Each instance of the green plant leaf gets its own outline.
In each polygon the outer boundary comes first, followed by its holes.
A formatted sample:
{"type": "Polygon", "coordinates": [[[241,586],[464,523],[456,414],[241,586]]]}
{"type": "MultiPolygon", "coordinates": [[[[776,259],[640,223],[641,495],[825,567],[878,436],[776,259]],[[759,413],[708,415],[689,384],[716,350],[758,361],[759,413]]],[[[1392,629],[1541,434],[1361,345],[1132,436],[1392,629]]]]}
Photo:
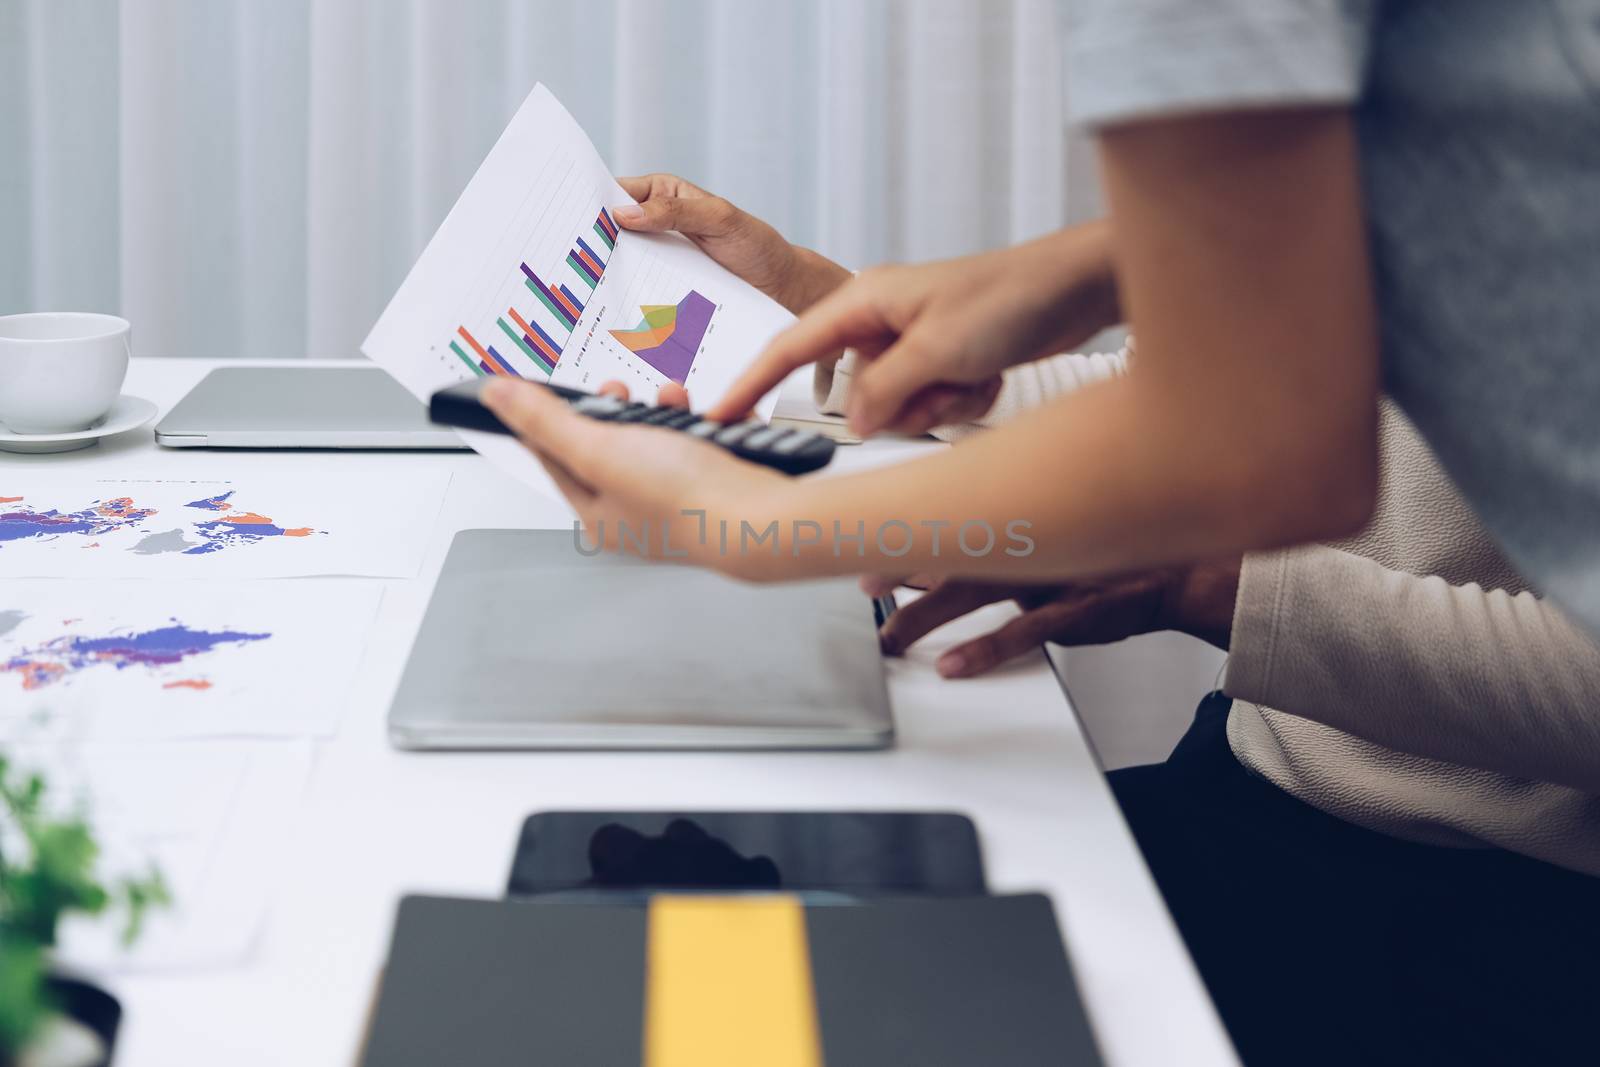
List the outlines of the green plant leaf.
{"type": "Polygon", "coordinates": [[[109,888],[101,882],[96,869],[100,852],[89,823],[83,816],[51,817],[45,809],[47,786],[41,774],[30,774],[19,782],[13,764],[0,755],[0,830],[8,824],[15,834],[0,834],[0,842],[25,846],[0,853],[0,1064],[8,1063],[35,1032],[49,1009],[44,988],[45,952],[54,945],[62,917],[70,913],[98,915],[112,908],[126,913],[121,941],[128,946],[138,939],[149,909],[171,904],[171,894],[159,870],[153,867],[143,876],[120,879],[109,888]]]}
{"type": "Polygon", "coordinates": [[[36,1033],[50,1006],[45,995],[43,955],[38,946],[22,942],[15,938],[0,936],[0,1063],[10,1063],[36,1033]]]}

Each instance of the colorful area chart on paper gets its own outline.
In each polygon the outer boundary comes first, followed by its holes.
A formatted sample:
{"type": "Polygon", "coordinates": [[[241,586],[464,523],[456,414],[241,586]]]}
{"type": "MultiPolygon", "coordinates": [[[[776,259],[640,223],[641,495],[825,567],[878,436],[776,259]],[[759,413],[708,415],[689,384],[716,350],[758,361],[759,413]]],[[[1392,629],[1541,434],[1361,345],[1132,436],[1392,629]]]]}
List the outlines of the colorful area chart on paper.
{"type": "MultiPolygon", "coordinates": [[[[110,667],[119,671],[131,668],[164,668],[203,656],[224,645],[263,641],[273,636],[269,633],[250,633],[230,630],[212,631],[191,628],[173,619],[170,625],[142,631],[98,636],[64,635],[22,650],[0,661],[0,673],[18,675],[23,689],[32,690],[69,680],[79,672],[96,667],[110,667]]],[[[207,689],[211,684],[202,678],[184,678],[163,684],[166,689],[207,689]]]]}
{"type": "Polygon", "coordinates": [[[692,290],[675,305],[641,305],[642,319],[633,329],[609,331],[612,337],[642,360],[670,379],[680,384],[685,382],[710,325],[715,308],[712,302],[697,291],[692,290]]]}

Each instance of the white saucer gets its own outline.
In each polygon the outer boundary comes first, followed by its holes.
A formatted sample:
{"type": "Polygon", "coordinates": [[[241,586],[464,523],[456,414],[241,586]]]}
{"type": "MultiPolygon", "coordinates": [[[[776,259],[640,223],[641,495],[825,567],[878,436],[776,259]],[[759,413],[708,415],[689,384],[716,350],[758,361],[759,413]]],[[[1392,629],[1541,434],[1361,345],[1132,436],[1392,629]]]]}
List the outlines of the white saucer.
{"type": "Polygon", "coordinates": [[[13,432],[0,423],[0,451],[19,453],[50,453],[70,451],[94,445],[99,439],[132,430],[144,425],[158,414],[157,404],[145,399],[125,394],[118,398],[107,415],[88,429],[64,433],[24,434],[13,432]]]}

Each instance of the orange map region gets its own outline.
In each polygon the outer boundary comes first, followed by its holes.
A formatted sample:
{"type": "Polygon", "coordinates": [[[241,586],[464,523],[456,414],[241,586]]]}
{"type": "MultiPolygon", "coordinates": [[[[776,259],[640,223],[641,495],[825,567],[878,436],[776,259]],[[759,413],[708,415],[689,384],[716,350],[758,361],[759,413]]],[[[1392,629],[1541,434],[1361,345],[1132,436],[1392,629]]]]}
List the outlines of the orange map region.
{"type": "Polygon", "coordinates": [[[21,496],[0,496],[0,503],[8,503],[20,501],[24,498],[21,496]]]}
{"type": "MultiPolygon", "coordinates": [[[[252,524],[275,525],[272,519],[250,512],[229,515],[225,521],[232,524],[248,525],[252,524]]],[[[300,528],[287,528],[283,530],[283,536],[300,537],[308,536],[314,532],[312,528],[304,527],[300,528]]]]}
{"type": "Polygon", "coordinates": [[[66,665],[55,663],[30,663],[23,673],[22,688],[26,690],[39,689],[65,675],[66,671],[66,665]]]}
{"type": "Polygon", "coordinates": [[[163,689],[173,689],[184,688],[198,690],[206,690],[212,688],[212,683],[204,679],[182,679],[163,684],[163,689]]]}

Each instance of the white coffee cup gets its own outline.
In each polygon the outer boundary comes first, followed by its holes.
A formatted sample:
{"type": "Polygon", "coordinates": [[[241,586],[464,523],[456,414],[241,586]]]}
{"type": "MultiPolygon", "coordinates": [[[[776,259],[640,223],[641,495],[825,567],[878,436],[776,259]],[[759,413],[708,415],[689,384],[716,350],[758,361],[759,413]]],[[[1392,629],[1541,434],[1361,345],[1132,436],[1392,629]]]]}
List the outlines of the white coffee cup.
{"type": "Polygon", "coordinates": [[[98,313],[44,312],[0,316],[0,423],[16,434],[53,434],[86,430],[106,416],[118,398],[127,372],[131,351],[131,326],[124,318],[98,313]]]}

